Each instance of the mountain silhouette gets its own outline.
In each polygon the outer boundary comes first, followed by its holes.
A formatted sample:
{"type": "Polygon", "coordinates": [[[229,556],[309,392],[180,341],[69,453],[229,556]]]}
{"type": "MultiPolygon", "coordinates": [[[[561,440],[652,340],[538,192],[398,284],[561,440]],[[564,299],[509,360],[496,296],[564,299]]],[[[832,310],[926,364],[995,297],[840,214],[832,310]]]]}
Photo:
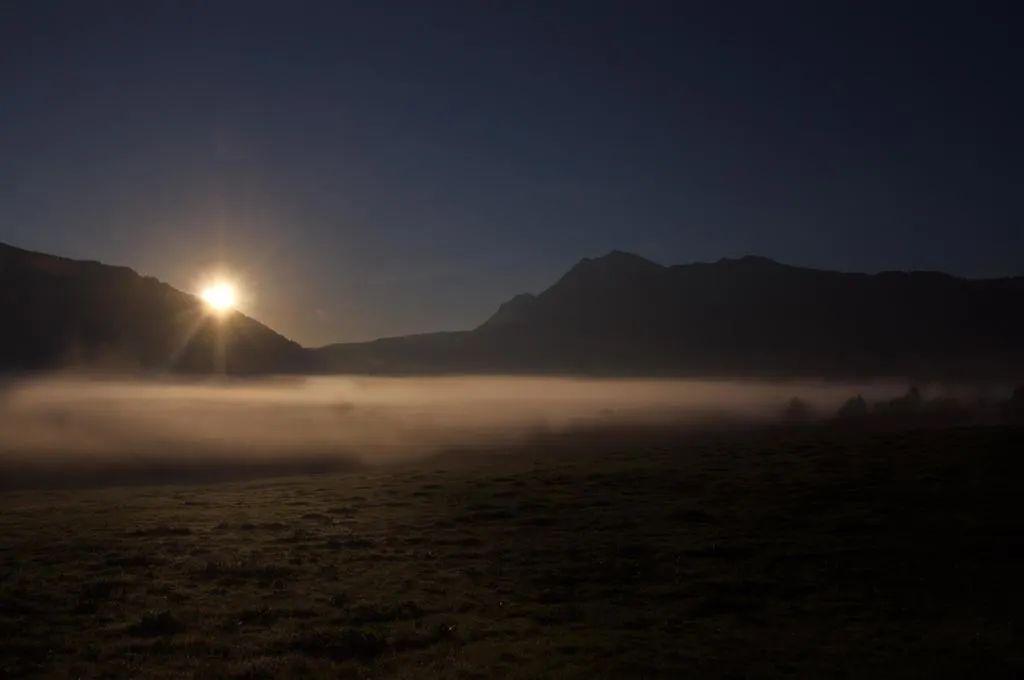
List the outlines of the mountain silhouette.
{"type": "Polygon", "coordinates": [[[46,370],[79,368],[120,371],[251,374],[304,370],[307,359],[305,349],[238,311],[217,317],[210,315],[202,301],[153,278],[141,276],[131,269],[31,252],[0,243],[0,371],[46,370]]]}
{"type": "Polygon", "coordinates": [[[301,372],[403,374],[448,373],[550,373],[587,375],[808,376],[831,378],[901,377],[916,380],[1022,379],[1024,371],[1024,277],[970,280],[934,272],[843,273],[796,267],[755,256],[667,267],[622,251],[580,261],[546,290],[514,297],[474,330],[408,336],[306,349],[237,311],[213,317],[199,299],[131,269],[31,252],[0,244],[0,371],[85,368],[124,371],[249,374],[301,372]]]}
{"type": "Polygon", "coordinates": [[[756,256],[666,267],[628,253],[614,251],[600,258],[581,260],[549,288],[536,295],[522,294],[501,305],[492,317],[472,331],[388,338],[366,343],[339,344],[313,350],[316,363],[325,372],[549,372],[595,374],[746,376],[903,377],[918,379],[1020,379],[1024,371],[1024,277],[970,280],[935,272],[842,273],[790,266],[756,256]]]}

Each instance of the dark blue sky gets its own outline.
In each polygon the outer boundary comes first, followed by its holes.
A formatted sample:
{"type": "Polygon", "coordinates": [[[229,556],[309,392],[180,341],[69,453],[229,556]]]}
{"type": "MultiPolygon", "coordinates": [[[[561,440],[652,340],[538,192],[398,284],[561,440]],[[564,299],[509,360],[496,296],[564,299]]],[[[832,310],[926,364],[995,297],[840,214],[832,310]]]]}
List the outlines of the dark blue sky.
{"type": "Polygon", "coordinates": [[[284,2],[31,1],[0,8],[0,240],[21,247],[126,265],[189,290],[215,266],[244,277],[248,312],[305,344],[475,326],[515,293],[542,290],[579,259],[619,248],[668,264],[760,253],[793,264],[850,270],[935,268],[970,276],[1024,273],[1022,56],[1013,4],[855,1],[477,2],[284,2]]]}

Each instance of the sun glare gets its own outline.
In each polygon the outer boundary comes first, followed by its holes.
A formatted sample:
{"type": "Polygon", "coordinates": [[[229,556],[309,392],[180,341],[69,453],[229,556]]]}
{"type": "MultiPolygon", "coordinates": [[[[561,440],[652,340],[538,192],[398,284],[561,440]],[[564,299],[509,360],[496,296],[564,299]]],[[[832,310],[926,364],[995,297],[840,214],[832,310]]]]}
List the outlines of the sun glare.
{"type": "Polygon", "coordinates": [[[234,288],[230,285],[225,283],[217,283],[202,290],[200,296],[207,305],[213,310],[219,312],[226,311],[233,308],[236,302],[236,296],[234,288]]]}

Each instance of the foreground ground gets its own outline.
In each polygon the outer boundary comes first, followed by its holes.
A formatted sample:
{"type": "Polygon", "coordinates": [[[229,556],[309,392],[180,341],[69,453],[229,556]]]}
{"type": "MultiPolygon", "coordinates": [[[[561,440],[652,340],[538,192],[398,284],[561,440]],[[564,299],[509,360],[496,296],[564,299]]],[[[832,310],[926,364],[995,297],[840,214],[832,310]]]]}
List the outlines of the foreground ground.
{"type": "Polygon", "coordinates": [[[1024,670],[1024,645],[1019,645],[1024,569],[1024,430],[981,427],[885,434],[797,432],[684,440],[650,437],[552,442],[522,452],[443,458],[399,468],[198,487],[177,486],[0,493],[0,677],[246,678],[283,677],[509,678],[682,677],[1020,677],[1024,670]]]}

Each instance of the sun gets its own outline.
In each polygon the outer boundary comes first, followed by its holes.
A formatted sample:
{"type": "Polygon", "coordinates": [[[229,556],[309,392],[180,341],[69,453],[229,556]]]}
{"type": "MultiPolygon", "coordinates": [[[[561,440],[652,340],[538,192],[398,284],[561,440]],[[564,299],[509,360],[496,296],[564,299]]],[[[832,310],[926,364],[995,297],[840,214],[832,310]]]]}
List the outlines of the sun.
{"type": "Polygon", "coordinates": [[[200,294],[201,299],[205,302],[210,309],[216,312],[224,312],[233,308],[236,303],[236,293],[234,287],[230,284],[221,282],[213,284],[203,289],[200,294]]]}

